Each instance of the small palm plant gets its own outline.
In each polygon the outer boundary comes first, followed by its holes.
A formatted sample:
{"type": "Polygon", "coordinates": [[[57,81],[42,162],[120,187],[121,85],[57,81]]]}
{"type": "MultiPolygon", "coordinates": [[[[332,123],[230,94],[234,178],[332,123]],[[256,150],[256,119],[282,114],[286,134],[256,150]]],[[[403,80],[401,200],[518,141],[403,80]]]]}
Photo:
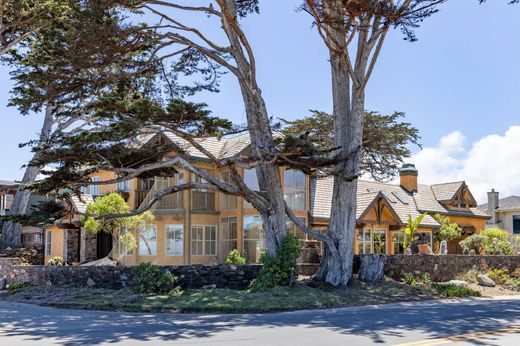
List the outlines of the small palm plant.
{"type": "Polygon", "coordinates": [[[407,248],[410,244],[406,240],[410,239],[410,243],[413,241],[414,236],[418,231],[419,226],[422,221],[427,214],[428,213],[423,213],[414,220],[412,220],[410,213],[408,216],[408,220],[407,225],[405,229],[405,233],[406,235],[404,241],[404,247],[407,248]]]}

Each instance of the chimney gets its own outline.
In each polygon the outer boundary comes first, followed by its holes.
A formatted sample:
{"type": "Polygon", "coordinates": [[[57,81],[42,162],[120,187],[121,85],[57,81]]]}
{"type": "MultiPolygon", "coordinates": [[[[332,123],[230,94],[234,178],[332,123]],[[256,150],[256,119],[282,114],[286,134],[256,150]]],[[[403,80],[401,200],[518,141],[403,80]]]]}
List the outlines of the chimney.
{"type": "Polygon", "coordinates": [[[492,217],[490,221],[494,224],[496,224],[497,220],[496,219],[496,214],[495,210],[500,207],[499,206],[499,192],[496,192],[493,188],[488,194],[488,212],[491,217],[492,217]]]}
{"type": "Polygon", "coordinates": [[[417,192],[418,188],[418,171],[414,164],[405,163],[399,171],[400,177],[400,184],[404,189],[410,193],[417,192]]]}

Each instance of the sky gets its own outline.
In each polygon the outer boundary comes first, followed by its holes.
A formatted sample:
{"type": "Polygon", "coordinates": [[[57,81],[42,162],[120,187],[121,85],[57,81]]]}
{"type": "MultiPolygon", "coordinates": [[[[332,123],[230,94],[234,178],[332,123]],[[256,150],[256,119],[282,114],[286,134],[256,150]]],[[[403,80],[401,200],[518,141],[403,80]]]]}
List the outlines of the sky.
{"type": "MultiPolygon", "coordinates": [[[[422,148],[412,147],[414,154],[406,161],[415,163],[419,171],[420,183],[430,184],[456,180],[465,180],[479,202],[485,202],[487,191],[494,187],[503,197],[513,194],[520,195],[520,42],[520,5],[507,5],[505,0],[492,0],[480,6],[477,0],[449,0],[436,15],[426,20],[416,32],[419,40],[414,43],[405,42],[401,33],[394,30],[389,33],[372,78],[367,86],[366,109],[383,113],[401,111],[406,113],[406,120],[420,130],[422,148]]],[[[261,14],[247,17],[242,23],[256,54],[259,84],[262,89],[269,113],[276,118],[295,119],[308,115],[310,109],[332,111],[330,72],[326,48],[313,27],[309,15],[296,11],[299,0],[266,0],[261,2],[261,14]]],[[[22,116],[15,109],[7,106],[12,85],[7,67],[0,66],[0,81],[1,153],[0,180],[22,179],[23,171],[22,166],[32,157],[28,148],[18,148],[18,144],[36,138],[43,119],[42,113],[22,116]]],[[[243,124],[245,116],[239,88],[234,78],[229,74],[221,80],[221,90],[218,94],[204,93],[198,94],[190,100],[206,103],[215,115],[243,124]]],[[[218,32],[206,18],[197,19],[198,26],[212,34],[218,32]]]]}

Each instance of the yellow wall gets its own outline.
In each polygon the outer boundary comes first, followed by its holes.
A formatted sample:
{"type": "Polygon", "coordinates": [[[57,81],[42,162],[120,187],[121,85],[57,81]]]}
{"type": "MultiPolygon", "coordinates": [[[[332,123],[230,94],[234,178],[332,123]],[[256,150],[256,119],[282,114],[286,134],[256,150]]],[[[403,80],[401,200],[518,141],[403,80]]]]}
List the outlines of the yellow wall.
{"type": "Polygon", "coordinates": [[[44,228],[45,246],[45,264],[53,257],[63,257],[64,253],[64,230],[60,229],[56,226],[52,226],[44,228]],[[47,255],[47,231],[51,231],[52,235],[51,236],[51,248],[50,255],[47,255]]]}

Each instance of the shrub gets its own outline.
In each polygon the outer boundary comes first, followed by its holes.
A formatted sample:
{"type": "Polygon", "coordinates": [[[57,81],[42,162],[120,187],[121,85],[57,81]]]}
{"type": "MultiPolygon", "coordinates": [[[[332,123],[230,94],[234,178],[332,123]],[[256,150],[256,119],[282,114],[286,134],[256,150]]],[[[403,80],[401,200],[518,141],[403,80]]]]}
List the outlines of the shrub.
{"type": "Polygon", "coordinates": [[[481,253],[484,246],[484,238],[479,234],[475,234],[470,236],[459,242],[459,244],[465,251],[469,252],[470,250],[474,250],[477,254],[481,253]]]}
{"type": "Polygon", "coordinates": [[[487,274],[489,278],[490,278],[498,284],[504,285],[502,284],[504,284],[511,278],[507,269],[501,269],[497,268],[490,270],[487,274]]]}
{"type": "Polygon", "coordinates": [[[453,284],[441,283],[433,283],[431,287],[442,295],[446,297],[461,297],[474,296],[478,297],[481,296],[480,292],[467,287],[459,286],[453,284]]]}
{"type": "Polygon", "coordinates": [[[164,270],[158,266],[150,263],[141,263],[133,269],[133,276],[131,284],[133,290],[139,293],[169,293],[176,288],[175,287],[178,280],[171,272],[164,270]]]}
{"type": "Polygon", "coordinates": [[[431,276],[427,273],[422,273],[419,277],[419,282],[425,284],[430,284],[432,281],[431,276]]]}
{"type": "Polygon", "coordinates": [[[244,265],[248,262],[247,261],[244,257],[242,257],[240,253],[237,249],[233,249],[228,255],[226,259],[225,264],[232,265],[244,265]]]}
{"type": "Polygon", "coordinates": [[[297,260],[301,253],[301,245],[298,239],[292,235],[288,235],[284,240],[282,245],[278,250],[275,256],[270,256],[265,252],[260,256],[260,261],[263,265],[258,277],[250,283],[251,291],[256,292],[266,291],[277,286],[285,286],[290,285],[292,280],[297,274],[297,260]]]}
{"type": "Polygon", "coordinates": [[[513,248],[511,244],[508,239],[510,234],[507,231],[496,228],[491,228],[483,231],[479,234],[483,237],[484,246],[484,250],[486,254],[491,255],[511,255],[513,252],[513,248]]]}
{"type": "Polygon", "coordinates": [[[479,271],[475,269],[471,269],[471,270],[457,276],[457,279],[465,281],[469,283],[477,283],[477,278],[480,273],[479,271]]]}
{"type": "Polygon", "coordinates": [[[64,266],[65,264],[65,263],[62,257],[56,256],[57,257],[52,257],[52,258],[48,260],[47,264],[51,266],[64,266]]]}
{"type": "Polygon", "coordinates": [[[410,273],[405,273],[403,276],[403,282],[409,285],[415,285],[417,284],[417,280],[414,274],[410,273]]]}
{"type": "Polygon", "coordinates": [[[438,231],[435,235],[436,240],[440,242],[440,241],[444,240],[448,241],[456,238],[461,236],[461,232],[462,230],[460,226],[456,223],[450,221],[448,217],[438,214],[434,214],[434,219],[441,225],[438,231]]]}
{"type": "Polygon", "coordinates": [[[516,268],[511,274],[511,275],[513,278],[517,278],[520,279],[520,267],[516,268]]]}
{"type": "Polygon", "coordinates": [[[11,291],[21,290],[32,286],[33,285],[27,282],[15,282],[11,284],[10,284],[8,289],[11,291]]]}
{"type": "Polygon", "coordinates": [[[506,287],[512,290],[519,291],[520,293],[520,279],[516,278],[510,278],[505,284],[506,287]]]}

